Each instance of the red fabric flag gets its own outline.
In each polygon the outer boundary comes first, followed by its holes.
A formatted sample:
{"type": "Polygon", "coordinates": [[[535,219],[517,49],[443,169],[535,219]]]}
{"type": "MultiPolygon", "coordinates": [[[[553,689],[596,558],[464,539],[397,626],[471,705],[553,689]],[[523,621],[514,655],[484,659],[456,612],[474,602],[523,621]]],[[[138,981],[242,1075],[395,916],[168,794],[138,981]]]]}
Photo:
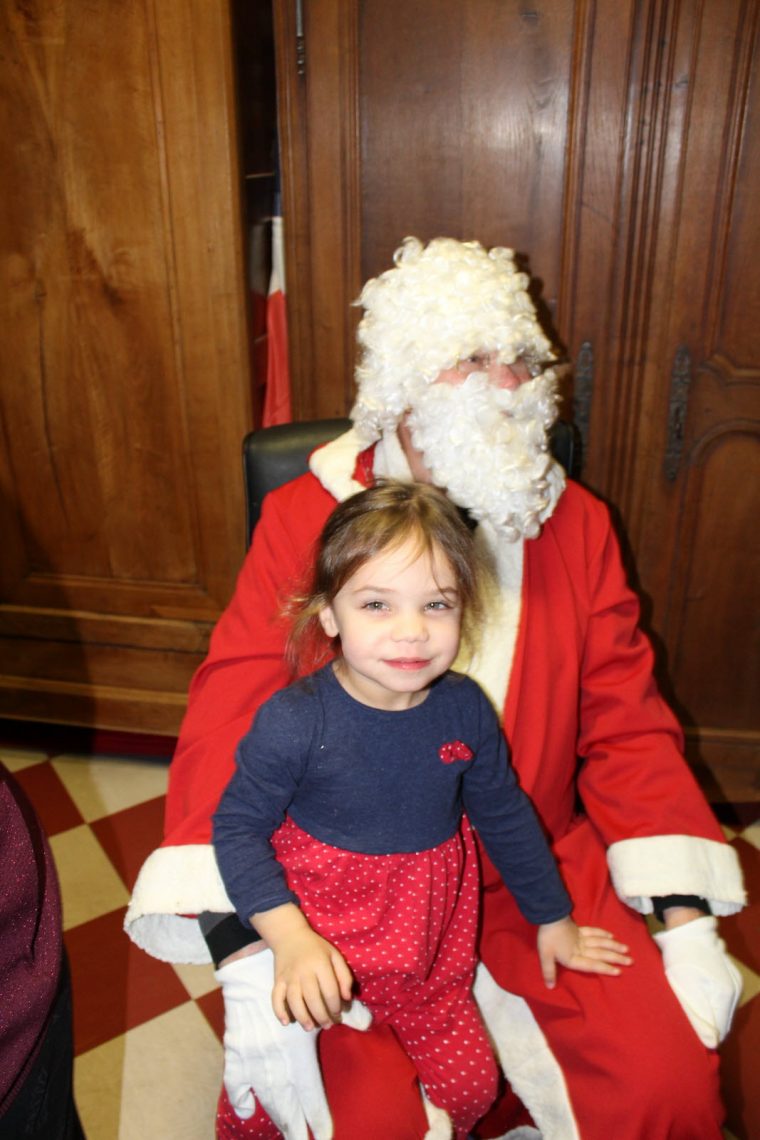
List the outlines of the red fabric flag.
{"type": "Polygon", "coordinates": [[[266,308],[267,349],[266,387],[262,423],[264,427],[290,422],[292,418],[291,407],[286,307],[282,218],[275,216],[272,220],[272,269],[266,308]]]}
{"type": "Polygon", "coordinates": [[[267,362],[267,308],[270,268],[270,226],[268,221],[261,220],[252,224],[249,240],[250,324],[250,344],[255,407],[259,406],[256,397],[260,390],[262,405],[266,386],[267,362]]]}

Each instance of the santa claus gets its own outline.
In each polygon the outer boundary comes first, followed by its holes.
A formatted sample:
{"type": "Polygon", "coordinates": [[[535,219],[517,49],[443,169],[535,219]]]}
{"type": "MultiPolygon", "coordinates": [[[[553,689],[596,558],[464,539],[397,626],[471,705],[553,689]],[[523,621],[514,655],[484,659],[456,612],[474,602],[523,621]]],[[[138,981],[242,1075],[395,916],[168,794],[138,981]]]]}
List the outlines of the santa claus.
{"type": "Polygon", "coordinates": [[[159,958],[181,962],[216,961],[225,1000],[225,1090],[220,1101],[218,1136],[306,1137],[308,1124],[316,1140],[408,1140],[447,1135],[448,1123],[420,1097],[413,1070],[388,1030],[340,1025],[319,1036],[278,1024],[270,1008],[271,954],[235,917],[219,878],[210,842],[210,818],[232,769],[235,748],[261,702],[292,679],[285,660],[284,600],[309,567],[313,543],[334,504],[382,476],[435,482],[469,512],[499,571],[477,657],[461,664],[479,681],[500,713],[520,781],[538,811],[581,922],[613,930],[629,947],[635,963],[618,978],[562,973],[554,990],[546,989],[537,966],[534,934],[483,854],[483,913],[475,994],[509,1085],[476,1135],[595,1140],[720,1140],[722,1119],[715,1048],[728,1030],[741,985],[717,933],[716,917],[738,911],[745,899],[738,863],[682,757],[682,733],[652,681],[652,649],[638,626],[638,604],[626,581],[607,509],[592,494],[567,478],[551,456],[547,433],[557,413],[555,360],[511,251],[441,237],[425,245],[409,237],[395,255],[395,266],[364,286],[353,429],[313,454],[308,473],[268,496],[232,601],[217,625],[208,657],[192,681],[189,704],[171,771],[164,843],[143,865],[127,914],[126,929],[136,943],[159,958]],[[644,917],[655,912],[661,923],[653,938],[644,917]]]}

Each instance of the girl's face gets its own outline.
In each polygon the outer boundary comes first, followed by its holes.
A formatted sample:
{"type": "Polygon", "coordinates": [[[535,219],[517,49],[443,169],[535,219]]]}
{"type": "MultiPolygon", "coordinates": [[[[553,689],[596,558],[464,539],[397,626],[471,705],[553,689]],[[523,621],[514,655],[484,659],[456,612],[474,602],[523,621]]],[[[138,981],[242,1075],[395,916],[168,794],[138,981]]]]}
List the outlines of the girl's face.
{"type": "Polygon", "coordinates": [[[417,553],[410,539],[400,547],[377,554],[359,568],[320,615],[321,626],[329,637],[340,637],[342,654],[336,665],[336,673],[346,691],[362,703],[381,709],[401,710],[423,702],[431,683],[451,666],[457,654],[460,637],[461,609],[454,574],[448,560],[437,551],[433,557],[417,553]]]}

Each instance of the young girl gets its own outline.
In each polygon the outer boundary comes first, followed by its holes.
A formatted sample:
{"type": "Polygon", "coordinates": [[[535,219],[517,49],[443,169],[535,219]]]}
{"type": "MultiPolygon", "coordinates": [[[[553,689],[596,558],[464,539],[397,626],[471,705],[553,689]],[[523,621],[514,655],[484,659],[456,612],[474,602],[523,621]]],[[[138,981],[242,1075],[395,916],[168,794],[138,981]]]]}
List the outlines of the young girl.
{"type": "Polygon", "coordinates": [[[530,803],[515,783],[501,727],[485,695],[471,679],[451,671],[463,631],[468,640],[479,617],[484,576],[471,531],[457,508],[434,486],[387,482],[355,495],[335,508],[321,535],[312,590],[296,604],[293,643],[297,648],[328,638],[336,658],[265,702],[238,748],[237,769],[214,816],[214,844],[223,881],[242,921],[251,923],[275,954],[274,1014],[285,1024],[292,1018],[307,1030],[331,1024],[356,994],[377,1020],[389,1023],[413,1060],[429,1100],[448,1111],[460,1140],[485,1112],[496,1095],[497,1068],[471,993],[478,914],[478,865],[472,834],[461,818],[465,811],[528,922],[537,925],[537,963],[548,986],[555,985],[556,963],[587,972],[615,974],[628,962],[627,948],[605,931],[577,926],[569,916],[572,906],[530,803]]]}

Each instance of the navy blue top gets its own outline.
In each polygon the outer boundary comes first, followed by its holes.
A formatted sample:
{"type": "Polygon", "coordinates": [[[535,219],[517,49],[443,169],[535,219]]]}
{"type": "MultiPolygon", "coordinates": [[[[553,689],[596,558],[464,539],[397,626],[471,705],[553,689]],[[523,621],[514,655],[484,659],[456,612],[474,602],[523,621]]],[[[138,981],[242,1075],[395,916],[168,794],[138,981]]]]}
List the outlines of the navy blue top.
{"type": "Polygon", "coordinates": [[[320,841],[350,851],[375,854],[423,851],[439,845],[456,834],[464,810],[527,920],[537,924],[555,921],[571,913],[571,904],[534,811],[515,779],[501,726],[484,693],[472,679],[449,671],[435,682],[421,705],[393,712],[363,705],[344,690],[330,665],[278,692],[260,707],[251,728],[238,746],[235,772],[213,818],[213,840],[224,885],[242,921],[247,924],[253,914],[297,899],[288,889],[269,840],[287,813],[301,828],[320,841]],[[441,758],[440,749],[455,743],[465,744],[471,759],[455,758],[460,749],[444,749],[448,762],[441,758]]]}

